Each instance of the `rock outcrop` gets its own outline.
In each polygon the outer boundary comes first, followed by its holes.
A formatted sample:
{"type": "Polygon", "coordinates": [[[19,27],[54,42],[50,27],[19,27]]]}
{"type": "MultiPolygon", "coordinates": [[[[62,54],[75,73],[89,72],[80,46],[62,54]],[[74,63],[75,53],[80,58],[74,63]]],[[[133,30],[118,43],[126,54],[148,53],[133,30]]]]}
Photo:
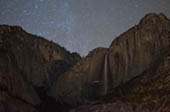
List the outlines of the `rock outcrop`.
{"type": "Polygon", "coordinates": [[[107,94],[116,87],[123,83],[125,83],[134,77],[139,76],[144,72],[152,67],[157,65],[162,58],[166,55],[169,48],[169,43],[168,39],[170,28],[170,20],[166,18],[163,14],[156,14],[152,13],[145,16],[140,22],[140,23],[118,37],[113,41],[109,48],[99,48],[89,53],[89,55],[83,59],[74,66],[68,71],[64,73],[61,77],[59,77],[55,84],[49,93],[51,96],[55,97],[57,101],[65,102],[74,105],[86,102],[90,99],[96,99],[96,98],[107,94]]]}
{"type": "Polygon", "coordinates": [[[83,103],[86,102],[86,98],[88,97],[93,98],[96,94],[96,96],[100,96],[100,92],[103,86],[101,82],[99,82],[103,80],[102,70],[104,61],[105,53],[106,53],[108,49],[102,48],[98,48],[91,52],[90,52],[88,56],[84,58],[80,61],[74,66],[69,69],[70,70],[61,75],[56,82],[56,83],[51,89],[49,92],[49,96],[55,97],[57,101],[59,101],[65,103],[76,105],[83,102],[83,103]]]}
{"type": "Polygon", "coordinates": [[[47,96],[46,93],[49,88],[58,77],[78,61],[82,58],[76,53],[70,53],[64,48],[52,42],[50,42],[40,37],[30,34],[26,32],[21,28],[17,26],[13,26],[1,25],[0,28],[0,110],[6,112],[34,112],[36,107],[42,103],[43,103],[47,96]],[[6,110],[7,107],[11,110],[6,110]]]}
{"type": "MultiPolygon", "coordinates": [[[[44,84],[46,84],[50,85],[51,79],[55,80],[54,79],[52,75],[50,75],[53,69],[55,74],[58,71],[55,71],[55,66],[57,61],[62,61],[67,64],[66,65],[70,66],[77,62],[81,57],[79,55],[75,55],[68,52],[65,48],[61,47],[57,44],[50,42],[46,40],[41,37],[38,37],[25,32],[22,28],[15,26],[0,25],[0,34],[1,40],[0,38],[1,44],[12,46],[10,47],[11,53],[12,51],[15,56],[17,64],[18,62],[18,66],[24,73],[25,77],[32,85],[39,86],[44,86],[44,84]]],[[[57,74],[61,74],[63,73],[59,73],[57,74]]],[[[58,64],[57,67],[59,66],[58,64]]]]}
{"type": "Polygon", "coordinates": [[[39,97],[31,85],[27,82],[23,76],[24,76],[24,73],[19,69],[18,64],[16,60],[15,55],[11,52],[9,48],[10,46],[8,45],[4,46],[1,42],[0,53],[0,93],[0,111],[3,112],[14,112],[18,111],[25,112],[34,112],[35,110],[34,106],[39,104],[40,103],[40,99],[39,97]]]}
{"type": "MultiPolygon", "coordinates": [[[[169,50],[166,55],[162,59],[158,61],[157,65],[147,70],[141,74],[141,75],[134,78],[127,82],[128,83],[121,84],[117,87],[109,94],[94,102],[84,105],[72,110],[71,112],[99,112],[97,111],[104,112],[154,112],[169,112],[170,110],[170,59],[170,47],[169,45],[169,50]]],[[[170,31],[169,33],[169,42],[170,40],[170,31]]]]}

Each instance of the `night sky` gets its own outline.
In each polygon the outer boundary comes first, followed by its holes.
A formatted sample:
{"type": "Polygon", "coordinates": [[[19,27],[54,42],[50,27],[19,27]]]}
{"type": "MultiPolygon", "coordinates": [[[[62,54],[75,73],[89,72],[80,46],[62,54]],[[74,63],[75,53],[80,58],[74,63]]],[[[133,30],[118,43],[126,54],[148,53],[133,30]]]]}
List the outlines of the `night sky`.
{"type": "Polygon", "coordinates": [[[72,52],[75,51],[82,55],[86,55],[89,51],[99,46],[104,47],[108,47],[111,43],[114,38],[139,22],[139,21],[146,13],[153,12],[157,13],[162,12],[170,19],[170,0],[0,0],[0,24],[18,25],[22,27],[28,32],[45,37],[49,40],[53,40],[72,52]]]}

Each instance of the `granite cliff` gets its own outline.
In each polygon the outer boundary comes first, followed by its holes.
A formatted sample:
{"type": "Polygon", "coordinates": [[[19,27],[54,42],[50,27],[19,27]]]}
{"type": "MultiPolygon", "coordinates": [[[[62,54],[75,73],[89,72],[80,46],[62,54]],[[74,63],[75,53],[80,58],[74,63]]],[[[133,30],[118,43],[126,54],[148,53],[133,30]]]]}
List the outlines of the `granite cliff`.
{"type": "MultiPolygon", "coordinates": [[[[158,63],[153,66],[145,71],[140,75],[136,77],[125,83],[121,84],[115,88],[110,93],[105,96],[101,97],[96,100],[92,101],[90,101],[86,104],[72,110],[71,112],[169,112],[170,110],[170,60],[170,49],[162,59],[158,61],[158,63]]],[[[170,40],[170,35],[169,37],[169,42],[170,40]]]]}
{"type": "Polygon", "coordinates": [[[44,39],[41,37],[30,34],[26,32],[20,27],[16,26],[1,25],[0,28],[0,111],[3,112],[60,112],[99,112],[97,111],[106,112],[170,112],[170,102],[169,97],[170,91],[170,67],[170,20],[163,14],[150,13],[143,17],[139,23],[113,40],[109,48],[97,48],[89,52],[89,53],[86,57],[82,58],[76,53],[71,53],[64,48],[57,44],[44,39]]]}
{"type": "Polygon", "coordinates": [[[7,109],[10,105],[10,110],[15,110],[24,112],[28,111],[29,112],[34,109],[27,110],[27,104],[29,108],[32,105],[32,108],[36,106],[41,104],[47,97],[46,93],[49,88],[57,79],[57,78],[79,60],[82,58],[76,53],[70,53],[64,48],[52,42],[50,42],[40,37],[30,34],[26,32],[21,28],[17,26],[13,26],[1,25],[0,28],[0,61],[1,59],[0,66],[0,86],[2,90],[0,94],[2,93],[2,96],[0,97],[0,101],[3,102],[2,105],[7,105],[7,109]],[[24,107],[20,107],[20,103],[24,107]]]}
{"type": "Polygon", "coordinates": [[[170,27],[170,20],[166,19],[168,18],[162,14],[156,14],[152,13],[147,15],[141,20],[139,24],[133,27],[115,39],[111,44],[109,48],[98,48],[90,52],[88,56],[81,60],[68,71],[63,74],[56,82],[56,84],[52,88],[49,94],[54,97],[58,100],[64,102],[74,105],[81,103],[85,103],[92,99],[97,99],[103,96],[108,94],[116,87],[131,80],[131,79],[141,75],[142,73],[155,66],[162,60],[169,50],[169,45],[170,43],[168,39],[169,35],[170,27]]]}

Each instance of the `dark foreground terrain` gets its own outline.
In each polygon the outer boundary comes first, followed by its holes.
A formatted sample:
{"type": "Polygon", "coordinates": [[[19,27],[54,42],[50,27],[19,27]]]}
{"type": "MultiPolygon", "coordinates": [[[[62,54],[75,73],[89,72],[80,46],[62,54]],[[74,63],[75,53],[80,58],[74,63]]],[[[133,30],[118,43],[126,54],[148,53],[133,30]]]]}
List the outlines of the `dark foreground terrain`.
{"type": "Polygon", "coordinates": [[[21,28],[17,26],[0,25],[0,112],[170,112],[170,20],[163,14],[157,14],[151,13],[145,16],[139,23],[115,39],[111,44],[109,48],[97,48],[89,52],[89,54],[85,57],[81,58],[78,53],[71,53],[64,48],[57,44],[44,39],[44,38],[29,34],[21,28]]]}

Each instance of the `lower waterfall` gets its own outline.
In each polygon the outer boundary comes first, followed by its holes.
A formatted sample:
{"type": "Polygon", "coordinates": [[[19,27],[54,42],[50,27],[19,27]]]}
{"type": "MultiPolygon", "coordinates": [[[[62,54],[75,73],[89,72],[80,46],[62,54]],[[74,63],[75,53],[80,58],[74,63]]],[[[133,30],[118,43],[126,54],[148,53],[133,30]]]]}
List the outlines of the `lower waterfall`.
{"type": "Polygon", "coordinates": [[[108,91],[108,52],[105,56],[104,65],[103,77],[104,77],[103,81],[104,85],[104,95],[106,95],[108,91]]]}

